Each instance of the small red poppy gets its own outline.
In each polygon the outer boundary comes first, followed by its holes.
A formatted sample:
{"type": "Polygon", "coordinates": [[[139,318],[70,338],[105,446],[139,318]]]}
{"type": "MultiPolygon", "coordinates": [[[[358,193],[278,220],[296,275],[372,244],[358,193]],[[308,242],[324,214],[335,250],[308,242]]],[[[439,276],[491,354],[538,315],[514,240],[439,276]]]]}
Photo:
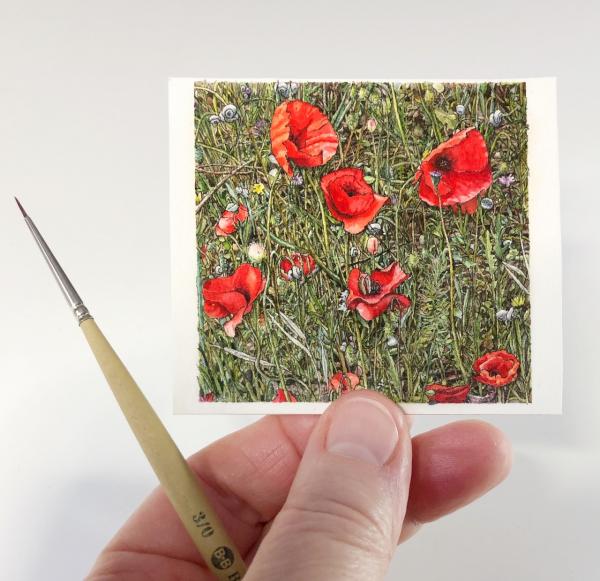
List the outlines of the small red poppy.
{"type": "Polygon", "coordinates": [[[283,402],[297,402],[297,399],[292,393],[281,388],[278,388],[275,396],[272,400],[272,402],[282,403],[283,402]],[[287,392],[287,397],[285,396],[287,392]]]}
{"type": "Polygon", "coordinates": [[[209,393],[200,396],[199,401],[202,402],[213,402],[215,401],[215,397],[214,393],[210,392],[207,392],[209,393]]]}
{"type": "Polygon", "coordinates": [[[402,271],[398,263],[393,263],[383,270],[374,270],[370,275],[362,272],[356,267],[350,273],[348,283],[349,294],[347,300],[347,306],[349,310],[357,310],[363,319],[369,321],[379,316],[391,306],[402,309],[407,309],[411,303],[410,299],[404,295],[394,292],[397,287],[410,277],[402,271]]]}
{"type": "Polygon", "coordinates": [[[225,210],[215,227],[216,234],[219,236],[228,236],[236,231],[238,224],[245,221],[248,216],[248,209],[243,205],[239,205],[236,211],[225,210]]]}
{"type": "Polygon", "coordinates": [[[354,373],[350,372],[336,372],[330,379],[328,385],[330,391],[334,391],[343,394],[356,389],[361,389],[359,376],[354,373]]]}
{"type": "Polygon", "coordinates": [[[213,278],[205,281],[203,285],[202,293],[204,301],[204,311],[209,318],[222,318],[232,316],[224,325],[224,331],[229,337],[234,337],[236,328],[242,321],[243,316],[251,311],[254,302],[264,289],[266,284],[260,269],[245,263],[238,267],[231,276],[213,278]]]}
{"type": "Polygon", "coordinates": [[[470,390],[470,385],[450,386],[445,386],[438,384],[432,384],[425,387],[425,392],[429,402],[442,403],[464,403],[470,390]],[[434,392],[432,393],[426,393],[428,392],[434,392]]]}
{"type": "Polygon", "coordinates": [[[479,358],[472,366],[476,374],[474,379],[479,382],[495,387],[502,387],[510,383],[516,379],[520,365],[519,360],[513,355],[503,350],[488,353],[479,358]]]}
{"type": "Polygon", "coordinates": [[[468,128],[458,132],[448,140],[437,147],[423,160],[420,167],[415,176],[414,181],[419,183],[419,197],[428,204],[434,206],[452,206],[455,210],[459,203],[463,212],[471,214],[477,210],[477,196],[492,184],[492,173],[489,163],[487,146],[481,133],[476,128],[468,128]]]}
{"type": "Polygon", "coordinates": [[[333,217],[344,224],[344,228],[348,233],[355,234],[362,232],[369,223],[373,220],[384,204],[388,202],[389,198],[376,194],[369,184],[364,180],[363,170],[357,168],[344,168],[330,173],[322,177],[321,184],[327,206],[333,217]]]}
{"type": "Polygon", "coordinates": [[[306,277],[315,271],[316,266],[315,259],[310,255],[295,252],[281,260],[280,265],[281,275],[285,280],[290,281],[294,278],[296,278],[296,273],[301,274],[306,277]],[[294,271],[294,267],[296,267],[297,271],[294,271]]]}
{"type": "Polygon", "coordinates": [[[278,163],[289,176],[293,176],[293,170],[290,165],[289,160],[299,167],[314,167],[323,165],[333,157],[338,146],[338,136],[326,116],[315,106],[300,100],[293,100],[284,102],[275,109],[270,129],[272,151],[278,163]]]}

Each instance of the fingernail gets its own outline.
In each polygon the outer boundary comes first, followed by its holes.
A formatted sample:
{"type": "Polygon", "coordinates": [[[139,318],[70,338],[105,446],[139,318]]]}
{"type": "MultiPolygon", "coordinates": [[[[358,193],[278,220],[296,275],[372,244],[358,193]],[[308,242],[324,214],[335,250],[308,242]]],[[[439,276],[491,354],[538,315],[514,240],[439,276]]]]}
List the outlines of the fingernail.
{"type": "Polygon", "coordinates": [[[345,457],[363,461],[380,467],[386,463],[396,448],[399,438],[397,423],[383,404],[365,397],[355,397],[342,403],[336,410],[330,426],[326,442],[326,447],[329,452],[345,457]]]}

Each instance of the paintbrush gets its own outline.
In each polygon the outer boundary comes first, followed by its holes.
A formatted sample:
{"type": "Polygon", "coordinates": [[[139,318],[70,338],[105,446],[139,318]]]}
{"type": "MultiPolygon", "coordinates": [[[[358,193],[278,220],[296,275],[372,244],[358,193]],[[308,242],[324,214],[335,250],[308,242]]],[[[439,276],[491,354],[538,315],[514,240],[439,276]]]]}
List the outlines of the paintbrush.
{"type": "Polygon", "coordinates": [[[240,581],[245,573],[245,566],[241,557],[201,488],[198,480],[157,415],[130,374],[100,330],[90,313],[33,222],[15,196],[16,201],[31,232],[77,320],[100,367],[122,411],[175,510],[207,565],[219,580],[240,581]]]}

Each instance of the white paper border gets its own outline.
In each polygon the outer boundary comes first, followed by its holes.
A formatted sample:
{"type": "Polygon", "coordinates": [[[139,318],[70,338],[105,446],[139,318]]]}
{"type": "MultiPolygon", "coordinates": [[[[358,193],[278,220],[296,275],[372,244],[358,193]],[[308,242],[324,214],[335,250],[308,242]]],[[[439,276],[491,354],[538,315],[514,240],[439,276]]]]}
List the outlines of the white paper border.
{"type": "MultiPolygon", "coordinates": [[[[425,403],[407,403],[401,405],[408,413],[437,415],[456,414],[558,414],[562,412],[562,333],[561,246],[556,81],[553,77],[534,79],[496,79],[495,82],[526,82],[528,133],[530,265],[532,403],[456,404],[429,405],[425,403]]],[[[172,78],[169,82],[171,252],[172,296],[175,350],[174,414],[321,414],[329,403],[246,403],[200,402],[197,378],[197,272],[194,173],[194,82],[201,79],[187,78],[172,78]]],[[[447,80],[441,79],[388,81],[384,82],[482,82],[491,80],[447,80]]],[[[275,79],[259,79],[264,82],[275,82],[275,79]]],[[[230,79],[210,79],[225,81],[230,79]]]]}

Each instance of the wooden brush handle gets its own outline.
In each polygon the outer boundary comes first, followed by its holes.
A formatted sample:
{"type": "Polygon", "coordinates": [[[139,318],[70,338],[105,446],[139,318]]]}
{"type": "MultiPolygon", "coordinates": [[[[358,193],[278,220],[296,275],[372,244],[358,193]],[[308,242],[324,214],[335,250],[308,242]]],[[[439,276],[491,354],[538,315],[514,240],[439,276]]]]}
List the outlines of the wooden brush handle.
{"type": "Polygon", "coordinates": [[[178,515],[208,566],[219,580],[240,581],[245,573],[245,566],[241,557],[200,487],[200,483],[149,403],[92,318],[81,322],[81,328],[130,426],[178,515]]]}

